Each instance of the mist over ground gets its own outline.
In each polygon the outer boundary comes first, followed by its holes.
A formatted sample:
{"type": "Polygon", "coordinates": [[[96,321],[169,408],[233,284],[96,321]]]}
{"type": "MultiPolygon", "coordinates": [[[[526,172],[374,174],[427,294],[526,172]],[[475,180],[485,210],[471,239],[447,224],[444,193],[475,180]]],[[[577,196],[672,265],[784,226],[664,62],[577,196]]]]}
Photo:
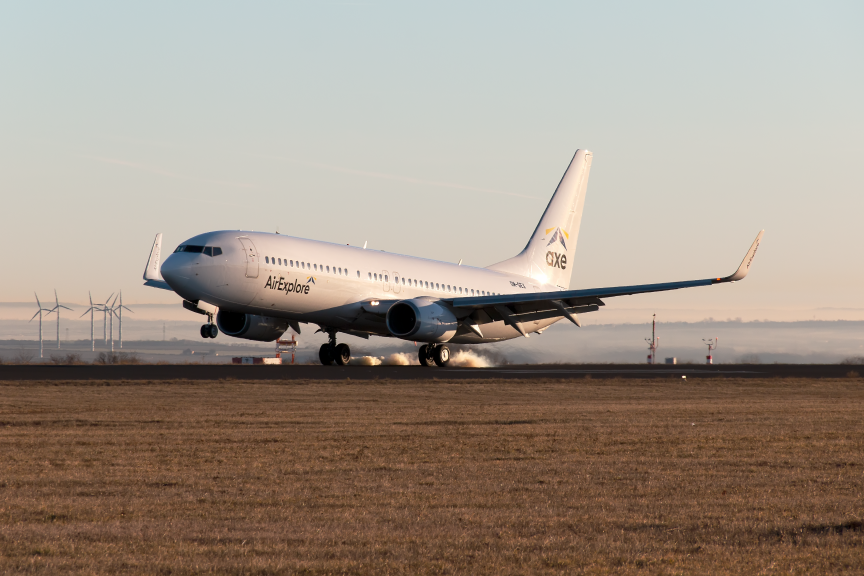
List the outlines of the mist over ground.
{"type": "MultiPolygon", "coordinates": [[[[673,356],[680,362],[704,363],[707,350],[701,339],[719,338],[719,347],[713,354],[715,363],[835,363],[851,357],[864,356],[864,321],[739,322],[733,321],[680,322],[658,323],[657,332],[661,342],[657,352],[658,362],[673,356]]],[[[645,363],[648,350],[645,339],[651,336],[651,323],[630,324],[586,325],[579,328],[563,320],[541,333],[500,343],[469,346],[450,345],[453,352],[470,351],[478,358],[464,360],[470,365],[499,365],[509,363],[645,363]]],[[[274,345],[231,338],[221,334],[214,340],[203,340],[197,335],[201,321],[179,321],[144,320],[123,317],[124,352],[137,352],[150,361],[184,361],[229,362],[232,355],[247,354],[268,355],[274,353],[274,345]]],[[[353,358],[370,357],[386,363],[414,362],[418,346],[414,342],[378,337],[367,340],[341,334],[338,341],[350,344],[353,358]]],[[[0,358],[10,360],[22,350],[35,350],[38,362],[38,320],[1,320],[0,325],[0,358]]],[[[60,351],[90,352],[90,325],[89,318],[78,320],[61,319],[60,351]]],[[[328,339],[313,325],[302,325],[296,361],[317,363],[317,350],[328,339]]],[[[58,354],[55,320],[42,324],[46,362],[52,354],[58,354]]],[[[104,339],[101,318],[95,325],[96,353],[111,349],[104,339]]],[[[115,350],[119,351],[118,327],[115,319],[115,350]]],[[[367,359],[362,362],[375,364],[377,360],[367,359]]]]}

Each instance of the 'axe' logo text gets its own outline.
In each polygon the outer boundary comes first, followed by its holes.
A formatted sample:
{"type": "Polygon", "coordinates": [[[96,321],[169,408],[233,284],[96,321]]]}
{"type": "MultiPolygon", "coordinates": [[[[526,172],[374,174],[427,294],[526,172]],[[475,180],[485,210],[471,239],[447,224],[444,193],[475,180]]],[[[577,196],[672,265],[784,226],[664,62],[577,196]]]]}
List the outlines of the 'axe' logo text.
{"type": "Polygon", "coordinates": [[[547,251],[546,258],[546,262],[548,266],[558,268],[563,270],[566,269],[567,264],[567,260],[566,255],[559,254],[551,251],[547,251]]]}

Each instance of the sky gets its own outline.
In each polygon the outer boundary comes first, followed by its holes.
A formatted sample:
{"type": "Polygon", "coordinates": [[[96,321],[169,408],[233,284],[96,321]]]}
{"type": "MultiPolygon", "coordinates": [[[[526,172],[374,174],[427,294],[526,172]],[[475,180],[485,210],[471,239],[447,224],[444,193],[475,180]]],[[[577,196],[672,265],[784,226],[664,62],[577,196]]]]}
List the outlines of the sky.
{"type": "Polygon", "coordinates": [[[589,148],[594,156],[571,287],[585,288],[713,277],[733,273],[759,229],[767,230],[750,276],[738,284],[609,300],[609,308],[693,310],[694,317],[771,317],[772,310],[797,311],[808,320],[813,309],[864,310],[862,258],[864,86],[864,4],[857,2],[434,2],[6,2],[0,5],[0,223],[6,236],[0,302],[29,301],[36,290],[46,300],[57,287],[61,301],[82,303],[122,289],[126,304],[180,302],[169,292],[143,287],[141,277],[155,233],[163,232],[167,250],[200,232],[222,229],[269,231],[455,262],[484,267],[518,253],[527,241],[576,148],[589,148]]]}

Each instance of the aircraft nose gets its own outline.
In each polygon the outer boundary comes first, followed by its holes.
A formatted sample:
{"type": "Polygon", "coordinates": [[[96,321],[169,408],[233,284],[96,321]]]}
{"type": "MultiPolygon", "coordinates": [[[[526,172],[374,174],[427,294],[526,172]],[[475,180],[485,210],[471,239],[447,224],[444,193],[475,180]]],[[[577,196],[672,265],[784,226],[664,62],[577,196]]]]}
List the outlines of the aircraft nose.
{"type": "Polygon", "coordinates": [[[177,254],[172,254],[161,264],[161,273],[163,278],[171,287],[176,289],[178,284],[185,280],[188,280],[190,276],[190,265],[182,260],[177,254]]]}

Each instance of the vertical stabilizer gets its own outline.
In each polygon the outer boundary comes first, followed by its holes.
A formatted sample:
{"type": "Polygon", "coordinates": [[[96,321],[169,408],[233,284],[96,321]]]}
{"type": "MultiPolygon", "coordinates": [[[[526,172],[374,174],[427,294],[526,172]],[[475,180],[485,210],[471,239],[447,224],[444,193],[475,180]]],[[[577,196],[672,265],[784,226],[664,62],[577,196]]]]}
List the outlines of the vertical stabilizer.
{"type": "Polygon", "coordinates": [[[578,235],[580,227],[592,157],[592,152],[578,149],[551,199],[538,225],[523,251],[517,256],[490,266],[488,269],[530,277],[540,282],[564,288],[569,287],[578,235]]]}

